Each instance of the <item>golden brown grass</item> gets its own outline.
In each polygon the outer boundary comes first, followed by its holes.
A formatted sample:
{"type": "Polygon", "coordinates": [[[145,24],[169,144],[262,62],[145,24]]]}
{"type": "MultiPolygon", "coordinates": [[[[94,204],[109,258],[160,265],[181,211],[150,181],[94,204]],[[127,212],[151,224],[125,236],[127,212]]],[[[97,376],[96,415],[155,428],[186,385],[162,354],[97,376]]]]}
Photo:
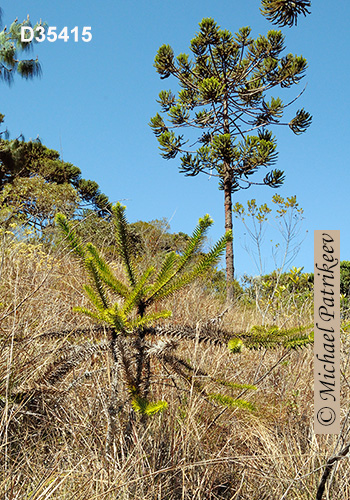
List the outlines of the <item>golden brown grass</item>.
{"type": "MultiPolygon", "coordinates": [[[[191,359],[194,366],[220,378],[242,383],[253,383],[260,379],[257,391],[246,392],[243,397],[256,404],[258,410],[252,413],[238,409],[228,409],[204,401],[194,390],[193,383],[185,385],[173,380],[159,367],[155,367],[152,387],[155,397],[169,402],[168,410],[149,419],[146,425],[137,427],[133,436],[134,445],[128,456],[112,451],[106,454],[108,400],[111,388],[108,353],[97,354],[85,360],[56,384],[50,385],[46,380],[58,356],[63,356],[68,345],[95,339],[92,329],[82,340],[71,336],[44,336],[45,332],[87,326],[86,320],[71,312],[72,305],[83,305],[85,300],[80,289],[84,278],[69,255],[64,252],[50,255],[40,246],[4,241],[1,258],[0,329],[1,351],[0,357],[1,410],[0,497],[8,500],[21,499],[90,500],[135,499],[194,500],[225,499],[240,500],[287,499],[303,500],[314,499],[326,460],[348,440],[349,422],[346,415],[349,398],[349,366],[345,364],[349,353],[348,337],[344,331],[342,401],[344,429],[340,440],[337,436],[315,436],[313,432],[313,394],[312,347],[290,352],[285,349],[247,351],[232,356],[225,348],[187,342],[181,346],[183,359],[191,359]],[[18,395],[27,391],[33,396],[27,402],[18,395]]],[[[223,304],[206,293],[198,283],[170,300],[174,325],[187,324],[200,328],[223,310],[223,304]]],[[[233,333],[245,331],[262,321],[254,307],[239,304],[222,317],[221,328],[233,333]]],[[[350,499],[349,458],[344,458],[335,466],[329,482],[328,499],[350,499]]],[[[310,324],[310,311],[306,311],[297,321],[310,324]]],[[[293,326],[295,319],[288,319],[288,326],[293,326]]],[[[287,318],[279,318],[282,325],[287,318]]]]}

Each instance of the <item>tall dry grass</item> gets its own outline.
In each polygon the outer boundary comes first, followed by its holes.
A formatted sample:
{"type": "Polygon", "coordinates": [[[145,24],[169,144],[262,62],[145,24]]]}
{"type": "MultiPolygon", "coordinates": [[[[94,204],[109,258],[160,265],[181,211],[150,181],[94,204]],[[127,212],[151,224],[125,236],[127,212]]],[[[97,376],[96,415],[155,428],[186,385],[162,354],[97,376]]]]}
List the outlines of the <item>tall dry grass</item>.
{"type": "MultiPolygon", "coordinates": [[[[165,399],[169,404],[168,410],[149,419],[147,423],[134,429],[132,450],[126,455],[118,451],[118,441],[123,441],[123,436],[117,436],[116,448],[106,452],[108,403],[111,390],[110,360],[107,352],[92,353],[64,375],[57,376],[57,359],[62,359],[85,342],[107,339],[104,333],[87,328],[83,339],[68,332],[89,325],[84,318],[72,313],[72,305],[85,305],[81,289],[85,277],[64,249],[49,252],[40,245],[32,245],[4,237],[1,250],[0,319],[0,408],[1,412],[0,497],[6,499],[105,500],[142,498],[146,500],[273,499],[314,500],[325,462],[349,440],[349,346],[348,334],[343,330],[343,381],[342,385],[343,431],[341,436],[316,436],[313,432],[313,380],[311,347],[292,352],[284,349],[248,351],[233,355],[224,347],[187,342],[179,348],[184,359],[190,359],[194,366],[220,378],[247,384],[257,383],[258,390],[245,393],[243,397],[256,405],[257,411],[252,413],[238,409],[227,409],[201,399],[191,383],[185,384],[172,378],[158,366],[153,367],[152,389],[155,399],[165,399]],[[66,335],[48,335],[44,333],[66,330],[66,335]]],[[[218,316],[223,310],[223,304],[196,284],[172,299],[169,304],[173,312],[172,325],[187,324],[204,329],[207,321],[218,316]]],[[[238,302],[235,307],[222,317],[220,327],[230,333],[247,331],[261,320],[255,308],[238,302]]],[[[328,482],[327,499],[350,499],[349,458],[344,458],[335,465],[328,482]]],[[[305,310],[304,317],[296,319],[309,325],[312,313],[305,310]]],[[[293,326],[293,318],[281,318],[281,322],[293,326]]]]}

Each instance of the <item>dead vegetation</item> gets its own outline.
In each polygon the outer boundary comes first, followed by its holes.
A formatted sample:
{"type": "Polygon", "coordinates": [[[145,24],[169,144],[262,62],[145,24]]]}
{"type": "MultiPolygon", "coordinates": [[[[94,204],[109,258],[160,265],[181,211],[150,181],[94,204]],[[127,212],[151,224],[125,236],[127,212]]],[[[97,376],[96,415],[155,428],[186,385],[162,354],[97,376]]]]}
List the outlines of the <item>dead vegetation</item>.
{"type": "MultiPolygon", "coordinates": [[[[238,301],[233,309],[221,316],[224,306],[198,282],[168,301],[174,317],[166,321],[173,329],[185,324],[198,332],[198,338],[186,341],[180,348],[182,359],[191,361],[195,374],[186,382],[167,372],[161,364],[153,366],[150,390],[156,399],[168,401],[168,409],[133,428],[131,452],[125,453],[124,436],[119,433],[113,449],[108,449],[108,406],[113,386],[110,357],[105,347],[110,341],[107,330],[94,328],[86,319],[72,312],[72,305],[85,305],[85,299],[80,288],[85,279],[65,250],[46,251],[40,244],[30,244],[4,238],[1,257],[0,322],[1,353],[0,357],[1,465],[0,496],[5,499],[108,500],[141,498],[145,500],[283,499],[304,500],[314,498],[328,459],[342,449],[349,440],[348,402],[349,398],[349,339],[345,324],[342,333],[343,341],[342,386],[343,430],[340,436],[315,436],[313,432],[313,383],[312,346],[296,350],[284,348],[252,350],[244,349],[238,354],[229,353],[226,345],[199,341],[199,334],[205,334],[212,319],[217,318],[217,326],[229,336],[248,331],[259,322],[259,315],[254,307],[238,301]],[[193,389],[203,373],[242,384],[256,384],[257,391],[243,390],[245,399],[257,406],[255,412],[219,406],[215,401],[207,402],[193,389]],[[78,337],[74,332],[78,329],[85,329],[78,337]]],[[[350,499],[349,457],[345,456],[336,462],[329,475],[324,499],[350,499]]],[[[304,310],[303,324],[308,325],[312,319],[311,310],[304,310]]]]}

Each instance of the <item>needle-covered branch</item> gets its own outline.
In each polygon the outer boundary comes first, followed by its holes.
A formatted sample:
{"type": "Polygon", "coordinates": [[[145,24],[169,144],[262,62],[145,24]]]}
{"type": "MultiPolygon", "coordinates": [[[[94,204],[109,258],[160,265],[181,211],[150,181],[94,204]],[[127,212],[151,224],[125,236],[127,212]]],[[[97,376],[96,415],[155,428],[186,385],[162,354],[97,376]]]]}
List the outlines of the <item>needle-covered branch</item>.
{"type": "Polygon", "coordinates": [[[297,25],[297,20],[299,15],[305,15],[310,14],[311,0],[262,0],[261,2],[262,8],[260,9],[263,15],[271,22],[280,26],[287,26],[292,27],[293,25],[297,25]]]}
{"type": "MultiPolygon", "coordinates": [[[[23,42],[21,39],[21,27],[32,27],[29,17],[20,24],[17,19],[11,24],[9,28],[5,27],[0,33],[0,80],[2,80],[9,85],[13,83],[15,73],[26,79],[30,79],[41,75],[42,71],[38,58],[24,59],[19,59],[19,54],[29,52],[33,47],[33,43],[37,43],[35,39],[30,42],[23,42]]],[[[35,29],[40,26],[45,28],[46,24],[41,22],[41,21],[34,26],[35,29]]]]}

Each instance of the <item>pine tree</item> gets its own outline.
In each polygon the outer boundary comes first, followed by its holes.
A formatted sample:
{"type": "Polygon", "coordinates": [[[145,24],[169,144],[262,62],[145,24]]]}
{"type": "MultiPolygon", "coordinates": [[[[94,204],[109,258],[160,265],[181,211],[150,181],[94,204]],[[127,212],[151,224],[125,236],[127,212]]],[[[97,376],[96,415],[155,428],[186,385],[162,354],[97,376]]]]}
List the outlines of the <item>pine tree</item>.
{"type": "MultiPolygon", "coordinates": [[[[10,25],[9,30],[6,26],[0,33],[0,79],[9,84],[13,83],[14,77],[16,73],[22,77],[28,79],[41,75],[41,67],[38,58],[22,59],[18,58],[20,53],[27,54],[33,47],[33,43],[35,43],[35,39],[31,42],[21,42],[21,26],[32,26],[29,17],[20,24],[17,19],[10,25]]],[[[46,26],[41,22],[35,24],[34,29],[35,29],[39,26],[46,26]]]]}
{"type": "MultiPolygon", "coordinates": [[[[284,104],[279,96],[267,99],[267,93],[275,87],[288,88],[297,83],[303,78],[308,63],[302,56],[280,55],[284,49],[284,37],[280,31],[272,30],[265,36],[260,36],[255,40],[250,37],[250,27],[241,28],[234,36],[227,30],[223,30],[209,17],[199,23],[200,30],[191,41],[192,60],[184,53],[176,57],[170,45],[161,45],[155,59],[155,67],[162,80],[172,75],[176,77],[181,87],[176,97],[170,90],[159,92],[159,102],[162,113],[167,113],[168,125],[159,112],[152,118],[150,124],[158,140],[163,158],[172,159],[181,154],[180,172],[190,177],[202,173],[219,178],[219,188],[224,191],[225,218],[225,231],[232,231],[232,194],[243,188],[247,188],[254,184],[262,184],[277,188],[284,181],[284,173],[276,169],[267,173],[262,182],[253,182],[250,177],[261,167],[271,167],[277,159],[276,140],[269,128],[276,124],[286,124],[296,135],[304,132],[311,123],[311,115],[303,109],[299,109],[288,123],[281,122],[284,111],[291,103],[284,104]],[[198,130],[199,136],[196,142],[191,135],[189,140],[185,140],[182,134],[176,135],[176,129],[187,128],[198,130]]],[[[227,299],[233,301],[234,262],[232,241],[228,240],[226,250],[227,299]]]]}
{"type": "Polygon", "coordinates": [[[51,220],[59,210],[63,211],[67,201],[68,213],[74,212],[74,207],[85,210],[89,208],[99,213],[100,216],[109,216],[111,207],[106,195],[100,192],[99,186],[95,181],[87,180],[81,177],[81,170],[72,164],[61,160],[58,152],[48,148],[38,140],[26,142],[18,140],[8,141],[0,139],[0,204],[10,209],[15,218],[19,216],[32,226],[37,227],[42,231],[46,226],[51,225],[51,220]]]}
{"type": "MultiPolygon", "coordinates": [[[[15,73],[26,79],[31,79],[35,77],[40,77],[42,73],[41,66],[38,59],[28,58],[20,59],[19,54],[26,54],[32,50],[34,43],[37,43],[35,38],[30,42],[21,42],[21,26],[32,26],[29,17],[20,24],[17,19],[11,24],[9,30],[6,25],[0,33],[0,80],[9,85],[13,83],[15,73]]],[[[2,136],[8,137],[8,131],[5,130],[0,133],[0,141],[2,136]]],[[[34,26],[34,29],[40,26],[44,27],[45,23],[40,22],[34,26]]],[[[4,115],[0,113],[0,126],[4,121],[4,115]]],[[[0,8],[0,24],[1,26],[3,12],[0,8]]]]}

